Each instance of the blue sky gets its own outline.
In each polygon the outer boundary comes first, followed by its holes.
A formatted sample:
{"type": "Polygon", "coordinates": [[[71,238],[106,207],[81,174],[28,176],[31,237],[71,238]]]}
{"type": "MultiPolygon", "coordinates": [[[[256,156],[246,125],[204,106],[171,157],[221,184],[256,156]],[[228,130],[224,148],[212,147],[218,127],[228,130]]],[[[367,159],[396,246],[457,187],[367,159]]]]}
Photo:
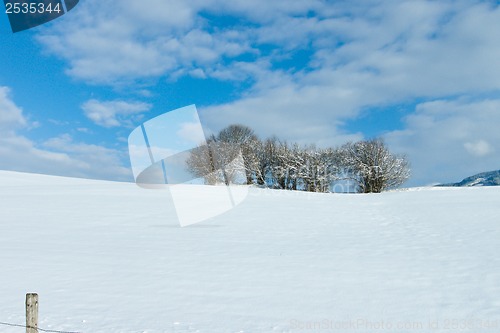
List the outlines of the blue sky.
{"type": "Polygon", "coordinates": [[[281,1],[158,0],[135,1],[81,0],[79,5],[62,17],[42,26],[15,34],[11,32],[6,14],[0,15],[0,169],[125,181],[132,180],[127,147],[127,136],[140,123],[170,110],[195,103],[205,124],[215,131],[234,122],[251,126],[261,138],[273,135],[292,141],[323,146],[335,146],[350,141],[382,135],[393,151],[408,154],[414,174],[408,185],[412,186],[459,180],[474,173],[500,168],[500,34],[500,10],[495,1],[348,1],[293,0],[281,1]]]}

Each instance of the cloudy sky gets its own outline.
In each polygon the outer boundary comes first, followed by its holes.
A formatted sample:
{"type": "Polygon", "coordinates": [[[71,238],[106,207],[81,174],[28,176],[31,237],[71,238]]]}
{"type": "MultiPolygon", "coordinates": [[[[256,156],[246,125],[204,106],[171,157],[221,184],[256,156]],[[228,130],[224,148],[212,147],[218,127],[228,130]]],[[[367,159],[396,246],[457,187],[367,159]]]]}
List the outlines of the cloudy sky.
{"type": "Polygon", "coordinates": [[[234,0],[230,1],[208,0],[81,0],[79,5],[62,17],[40,27],[12,34],[6,14],[0,16],[0,169],[125,181],[132,181],[126,138],[137,125],[170,110],[195,103],[205,124],[215,130],[232,123],[248,124],[261,138],[273,135],[292,141],[323,146],[337,146],[347,141],[382,136],[394,152],[407,153],[414,173],[407,186],[457,181],[476,172],[500,169],[500,11],[496,1],[408,1],[234,0]]]}

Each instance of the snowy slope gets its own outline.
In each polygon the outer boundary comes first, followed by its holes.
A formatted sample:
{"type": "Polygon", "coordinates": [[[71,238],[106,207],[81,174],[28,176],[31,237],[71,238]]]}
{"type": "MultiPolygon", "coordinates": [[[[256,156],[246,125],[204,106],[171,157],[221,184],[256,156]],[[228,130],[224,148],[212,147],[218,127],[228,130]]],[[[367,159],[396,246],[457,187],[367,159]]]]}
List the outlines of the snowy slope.
{"type": "MultiPolygon", "coordinates": [[[[209,221],[184,228],[178,227],[167,190],[143,190],[132,184],[92,181],[7,172],[0,172],[0,322],[24,323],[24,293],[40,293],[40,328],[93,333],[132,332],[427,332],[496,332],[500,330],[486,327],[500,324],[500,187],[478,188],[428,188],[371,195],[313,194],[251,189],[248,199],[235,209],[209,221]],[[468,325],[452,330],[454,324],[468,325]]],[[[24,332],[23,328],[0,326],[0,332],[24,332]]]]}

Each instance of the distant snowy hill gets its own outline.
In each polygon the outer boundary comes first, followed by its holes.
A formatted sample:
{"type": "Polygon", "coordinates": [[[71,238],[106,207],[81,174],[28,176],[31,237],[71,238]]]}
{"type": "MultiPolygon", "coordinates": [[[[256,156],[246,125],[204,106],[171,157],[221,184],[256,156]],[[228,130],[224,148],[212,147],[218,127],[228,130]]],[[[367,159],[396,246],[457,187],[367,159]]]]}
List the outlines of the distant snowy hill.
{"type": "Polygon", "coordinates": [[[441,184],[436,186],[447,187],[460,187],[483,186],[500,186],[500,170],[495,171],[485,172],[469,177],[468,177],[459,182],[455,183],[441,184]]]}
{"type": "MultiPolygon", "coordinates": [[[[323,332],[388,333],[500,332],[500,187],[447,188],[443,187],[415,188],[378,194],[321,194],[250,188],[248,198],[233,210],[201,223],[180,229],[169,191],[142,189],[133,184],[56,177],[0,171],[0,333],[22,333],[25,329],[8,325],[25,323],[24,297],[27,292],[39,292],[39,329],[91,333],[315,333],[323,332]]],[[[200,211],[212,208],[206,202],[198,201],[200,211]]]]}

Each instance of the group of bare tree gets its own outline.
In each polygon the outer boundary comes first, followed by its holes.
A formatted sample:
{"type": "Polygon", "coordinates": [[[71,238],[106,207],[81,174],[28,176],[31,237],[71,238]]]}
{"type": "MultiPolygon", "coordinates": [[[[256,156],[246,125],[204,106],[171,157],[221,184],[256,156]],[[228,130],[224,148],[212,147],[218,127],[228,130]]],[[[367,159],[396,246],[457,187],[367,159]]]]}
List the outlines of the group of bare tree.
{"type": "Polygon", "coordinates": [[[280,189],[299,190],[315,192],[331,192],[333,183],[341,181],[353,184],[356,191],[363,193],[378,192],[399,186],[409,178],[410,173],[409,164],[405,156],[390,153],[382,138],[348,143],[338,148],[319,148],[314,145],[303,147],[295,143],[288,143],[274,137],[261,141],[250,128],[240,125],[232,125],[207,139],[207,145],[200,146],[192,151],[187,161],[188,168],[195,178],[204,178],[206,184],[230,183],[252,184],[280,189]]]}

